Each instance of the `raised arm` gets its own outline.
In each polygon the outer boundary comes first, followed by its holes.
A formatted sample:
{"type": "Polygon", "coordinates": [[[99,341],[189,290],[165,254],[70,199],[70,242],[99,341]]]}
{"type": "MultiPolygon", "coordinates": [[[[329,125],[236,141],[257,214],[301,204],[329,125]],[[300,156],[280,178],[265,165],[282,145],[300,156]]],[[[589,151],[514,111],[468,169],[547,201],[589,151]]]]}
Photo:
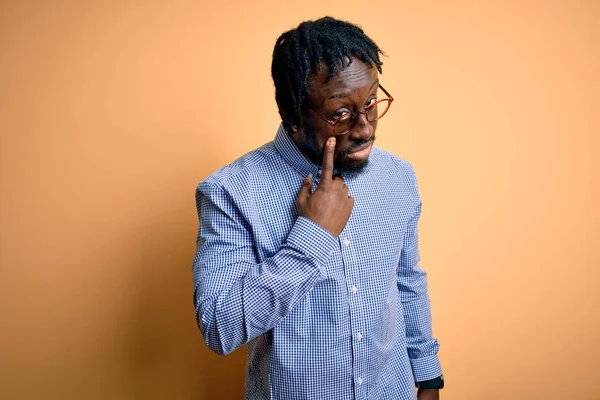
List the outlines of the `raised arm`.
{"type": "Polygon", "coordinates": [[[197,243],[197,251],[193,261],[194,299],[198,325],[208,346],[217,354],[227,354],[261,334],[271,329],[290,312],[318,281],[328,275],[325,266],[331,254],[339,244],[337,238],[351,214],[353,199],[348,196],[348,190],[341,179],[332,177],[335,138],[325,150],[323,179],[314,193],[310,193],[312,182],[310,177],[306,178],[300,190],[297,201],[299,216],[278,251],[270,258],[257,262],[254,246],[254,239],[249,226],[232,199],[222,188],[210,183],[203,183],[197,188],[196,199],[200,224],[197,243]]]}

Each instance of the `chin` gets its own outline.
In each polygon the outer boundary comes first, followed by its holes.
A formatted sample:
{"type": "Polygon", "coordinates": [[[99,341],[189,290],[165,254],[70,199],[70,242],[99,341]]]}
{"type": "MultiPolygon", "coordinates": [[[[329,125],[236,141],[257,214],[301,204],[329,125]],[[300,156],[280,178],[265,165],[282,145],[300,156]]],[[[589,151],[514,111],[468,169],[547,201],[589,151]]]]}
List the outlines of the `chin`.
{"type": "Polygon", "coordinates": [[[343,177],[352,177],[360,174],[368,164],[368,158],[360,161],[348,160],[344,160],[337,165],[337,170],[339,174],[343,177]]]}

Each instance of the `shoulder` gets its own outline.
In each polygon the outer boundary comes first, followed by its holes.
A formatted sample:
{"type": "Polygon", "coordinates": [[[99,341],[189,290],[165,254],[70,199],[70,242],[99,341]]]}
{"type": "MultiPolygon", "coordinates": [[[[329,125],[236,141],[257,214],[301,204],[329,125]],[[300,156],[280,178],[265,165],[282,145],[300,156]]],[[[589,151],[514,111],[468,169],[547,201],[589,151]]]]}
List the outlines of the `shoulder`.
{"type": "Polygon", "coordinates": [[[416,187],[416,178],[414,168],[411,162],[405,159],[395,155],[380,148],[374,147],[371,155],[373,163],[376,169],[380,171],[388,171],[393,179],[406,180],[416,187]]]}
{"type": "Polygon", "coordinates": [[[279,158],[278,154],[274,147],[273,142],[269,142],[258,148],[249,152],[214,172],[197,185],[197,191],[207,195],[217,193],[236,191],[245,186],[249,185],[254,180],[266,179],[277,167],[279,158]]]}

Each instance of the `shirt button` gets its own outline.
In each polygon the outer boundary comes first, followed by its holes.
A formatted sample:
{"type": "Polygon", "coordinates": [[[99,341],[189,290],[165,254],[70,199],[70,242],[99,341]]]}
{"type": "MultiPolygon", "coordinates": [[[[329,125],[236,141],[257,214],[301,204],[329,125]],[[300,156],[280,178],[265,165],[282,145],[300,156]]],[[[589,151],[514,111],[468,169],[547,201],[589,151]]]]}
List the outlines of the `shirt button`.
{"type": "Polygon", "coordinates": [[[363,381],[362,377],[358,377],[357,380],[358,385],[362,385],[363,381]]]}
{"type": "Polygon", "coordinates": [[[358,341],[362,340],[363,336],[360,332],[358,334],[357,332],[356,338],[357,336],[357,340],[360,340],[358,341]]]}
{"type": "Polygon", "coordinates": [[[348,238],[344,238],[343,240],[343,244],[346,246],[348,246],[350,244],[350,240],[348,238]]]}
{"type": "Polygon", "coordinates": [[[354,284],[351,288],[351,292],[354,294],[356,294],[358,290],[358,289],[354,284]]]}

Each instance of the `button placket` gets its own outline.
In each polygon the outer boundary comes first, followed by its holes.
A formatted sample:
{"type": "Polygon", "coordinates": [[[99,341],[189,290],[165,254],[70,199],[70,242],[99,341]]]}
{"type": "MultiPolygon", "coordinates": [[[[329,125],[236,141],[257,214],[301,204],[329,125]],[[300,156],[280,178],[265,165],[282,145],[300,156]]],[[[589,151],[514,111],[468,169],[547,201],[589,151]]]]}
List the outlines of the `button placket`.
{"type": "MultiPolygon", "coordinates": [[[[339,240],[340,248],[344,264],[346,282],[347,282],[348,297],[350,316],[350,324],[349,329],[352,334],[352,348],[354,346],[352,358],[352,367],[356,388],[361,387],[365,382],[364,378],[358,375],[363,371],[361,360],[364,358],[363,352],[366,350],[361,342],[364,336],[359,330],[362,330],[361,315],[361,308],[358,295],[359,288],[357,284],[358,280],[355,255],[353,251],[351,230],[352,226],[351,219],[340,235],[339,240]]],[[[364,392],[364,387],[359,390],[364,392]]]]}

